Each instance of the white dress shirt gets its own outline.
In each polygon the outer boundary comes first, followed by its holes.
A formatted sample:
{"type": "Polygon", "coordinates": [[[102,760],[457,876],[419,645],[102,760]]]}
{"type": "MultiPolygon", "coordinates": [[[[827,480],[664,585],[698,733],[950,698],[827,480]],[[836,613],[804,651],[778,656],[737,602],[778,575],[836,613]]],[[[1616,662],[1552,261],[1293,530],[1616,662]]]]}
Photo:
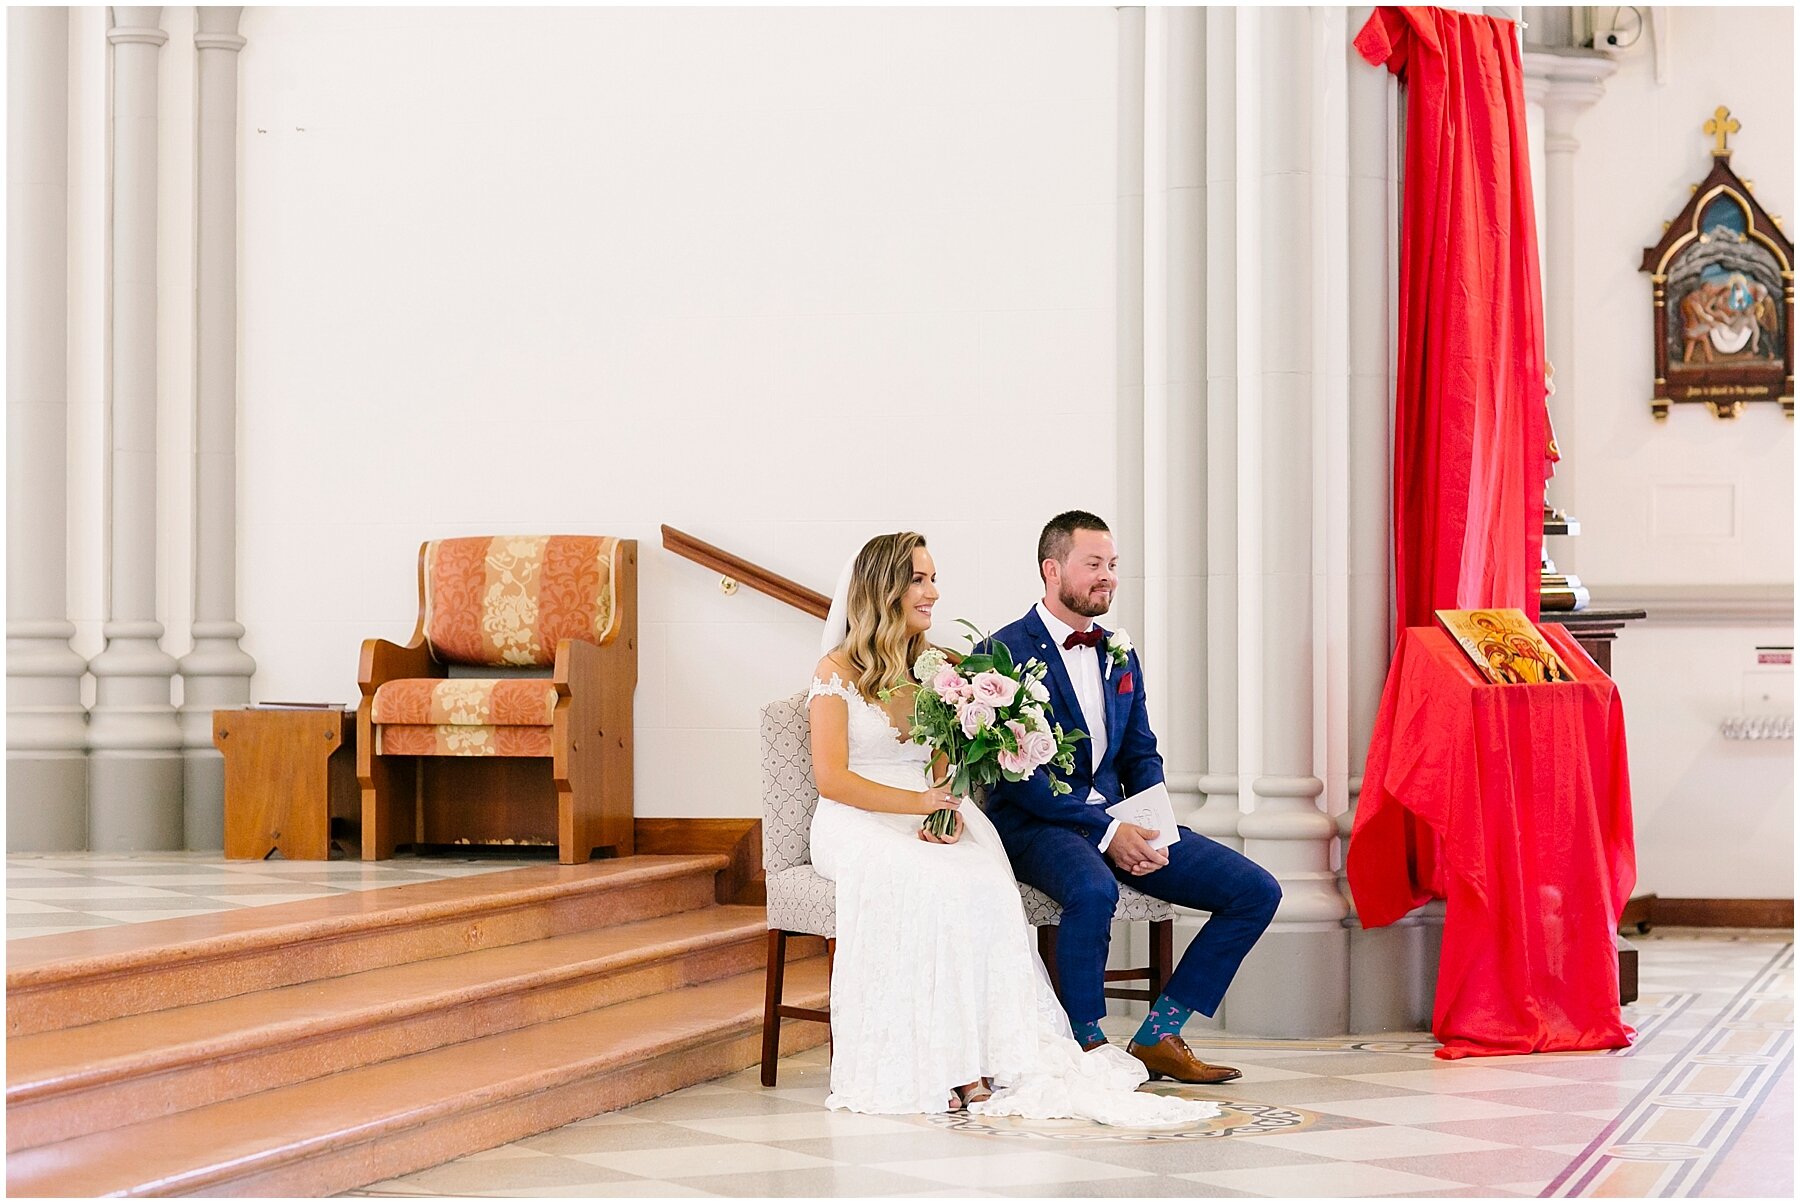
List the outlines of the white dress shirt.
{"type": "MultiPolygon", "coordinates": [[[[1035,609],[1061,658],[1082,713],[1081,727],[1088,735],[1091,764],[1096,770],[1108,747],[1105,719],[1104,683],[1100,659],[1107,651],[1103,648],[1090,648],[1078,645],[1072,648],[1063,647],[1064,642],[1074,629],[1051,613],[1040,601],[1035,609]]],[[[1115,835],[1120,821],[1113,818],[1098,845],[1099,850],[1104,853],[1115,835]]],[[[1106,806],[1107,799],[1095,788],[1086,801],[1089,805],[1106,806]]],[[[1073,726],[1065,720],[1064,726],[1073,726]]]]}

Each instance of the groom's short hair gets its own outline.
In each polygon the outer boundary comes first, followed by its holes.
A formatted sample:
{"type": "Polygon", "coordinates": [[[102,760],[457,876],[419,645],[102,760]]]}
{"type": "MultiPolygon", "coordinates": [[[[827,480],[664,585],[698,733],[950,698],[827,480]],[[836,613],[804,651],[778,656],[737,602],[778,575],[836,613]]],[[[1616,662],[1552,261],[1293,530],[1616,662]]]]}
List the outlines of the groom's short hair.
{"type": "Polygon", "coordinates": [[[1039,572],[1042,579],[1044,561],[1053,560],[1061,564],[1066,558],[1072,545],[1074,533],[1079,530],[1089,530],[1110,533],[1110,529],[1104,521],[1092,513],[1078,510],[1070,510],[1057,515],[1046,524],[1040,535],[1037,550],[1039,572]]]}

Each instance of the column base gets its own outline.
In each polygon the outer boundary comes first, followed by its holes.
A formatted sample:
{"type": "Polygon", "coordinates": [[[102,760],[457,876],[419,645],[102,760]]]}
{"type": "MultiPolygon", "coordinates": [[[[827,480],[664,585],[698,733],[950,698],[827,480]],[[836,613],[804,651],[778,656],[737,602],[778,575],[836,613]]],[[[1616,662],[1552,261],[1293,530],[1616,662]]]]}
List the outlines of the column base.
{"type": "Polygon", "coordinates": [[[1229,990],[1226,1005],[1227,1031],[1237,1035],[1276,1038],[1313,1038],[1349,1033],[1349,938],[1339,922],[1281,924],[1277,922],[1251,950],[1229,990]]]}
{"type": "Polygon", "coordinates": [[[6,843],[8,852],[56,852],[85,851],[88,847],[88,757],[82,753],[55,755],[24,753],[8,753],[6,770],[6,843]]]}
{"type": "Polygon", "coordinates": [[[1427,973],[1425,932],[1419,921],[1409,918],[1380,929],[1366,930],[1355,919],[1347,922],[1350,956],[1350,1031],[1357,1034],[1429,1031],[1433,997],[1433,977],[1427,973]]]}
{"type": "Polygon", "coordinates": [[[186,848],[195,851],[218,851],[224,848],[224,767],[222,755],[215,750],[190,750],[183,752],[183,840],[186,848]]]}
{"type": "Polygon", "coordinates": [[[88,847],[95,851],[174,851],[183,849],[183,761],[179,753],[93,753],[89,762],[88,847]]]}

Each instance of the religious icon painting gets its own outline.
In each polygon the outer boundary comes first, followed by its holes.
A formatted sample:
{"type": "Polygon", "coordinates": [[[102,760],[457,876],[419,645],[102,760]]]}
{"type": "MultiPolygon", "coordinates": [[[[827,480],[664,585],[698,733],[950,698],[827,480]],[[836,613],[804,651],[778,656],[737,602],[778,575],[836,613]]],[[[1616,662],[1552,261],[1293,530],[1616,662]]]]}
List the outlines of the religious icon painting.
{"type": "Polygon", "coordinates": [[[1574,676],[1522,610],[1513,607],[1470,610],[1436,610],[1435,617],[1492,684],[1539,684],[1574,681],[1574,676]]]}
{"type": "Polygon", "coordinates": [[[1640,268],[1652,278],[1655,376],[1652,411],[1658,421],[1666,419],[1673,403],[1705,403],[1720,418],[1736,418],[1749,402],[1778,401],[1789,418],[1793,416],[1793,244],[1730,166],[1727,139],[1741,127],[1722,105],[1702,128],[1714,138],[1714,166],[1656,245],[1645,250],[1640,268]]]}

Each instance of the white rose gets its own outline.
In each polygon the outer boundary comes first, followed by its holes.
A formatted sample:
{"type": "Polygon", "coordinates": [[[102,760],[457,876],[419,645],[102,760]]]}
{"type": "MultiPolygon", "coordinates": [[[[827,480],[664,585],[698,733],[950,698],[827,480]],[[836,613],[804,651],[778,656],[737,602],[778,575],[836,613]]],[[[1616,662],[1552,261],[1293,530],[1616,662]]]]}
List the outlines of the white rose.
{"type": "Polygon", "coordinates": [[[1027,704],[1020,709],[1020,713],[1030,730],[1048,732],[1049,724],[1046,716],[1041,706],[1027,704]]]}
{"type": "Polygon", "coordinates": [[[1039,677],[1032,676],[1026,678],[1023,683],[1025,691],[1038,704],[1048,703],[1050,696],[1050,692],[1039,677]]]}

